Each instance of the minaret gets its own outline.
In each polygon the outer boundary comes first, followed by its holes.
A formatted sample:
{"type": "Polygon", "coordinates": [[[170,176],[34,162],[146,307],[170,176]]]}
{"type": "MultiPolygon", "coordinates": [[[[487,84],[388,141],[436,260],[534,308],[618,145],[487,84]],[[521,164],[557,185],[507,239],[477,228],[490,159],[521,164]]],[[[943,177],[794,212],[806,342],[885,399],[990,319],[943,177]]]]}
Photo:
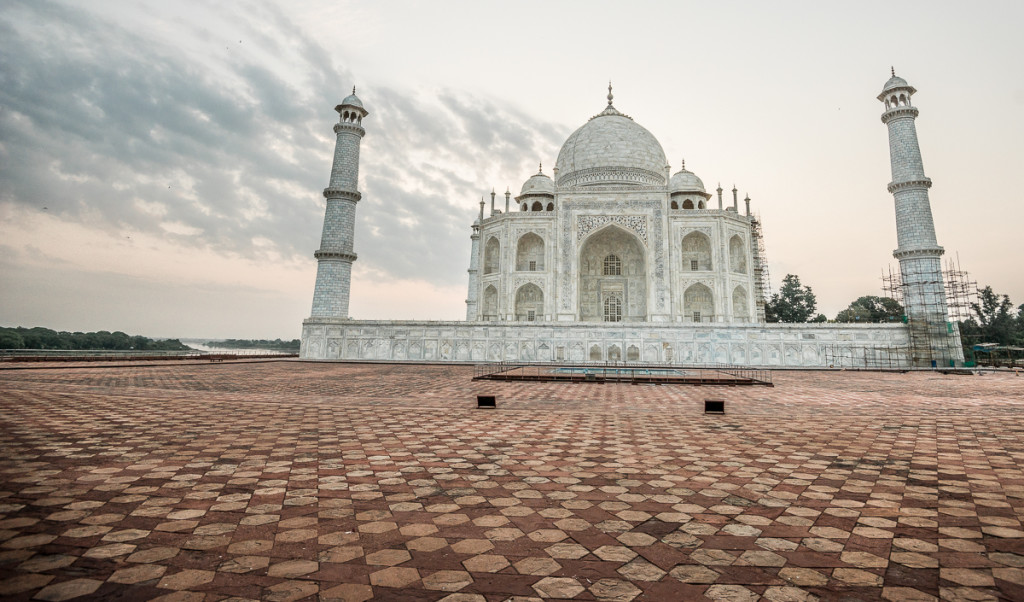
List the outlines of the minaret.
{"type": "Polygon", "coordinates": [[[948,322],[945,292],[940,258],[945,250],[937,244],[928,191],[933,182],[925,176],[915,123],[919,111],[911,103],[911,97],[917,90],[893,72],[877,99],[886,105],[880,120],[888,126],[892,180],[887,189],[894,196],[898,243],[893,255],[899,261],[904,303],[908,320],[914,364],[945,367],[952,362],[963,362],[957,328],[948,322]]]}
{"type": "Polygon", "coordinates": [[[359,154],[361,140],[365,133],[360,121],[369,114],[354,92],[335,107],[341,120],[334,127],[337,138],[329,186],[322,192],[327,202],[320,247],[313,255],[319,260],[311,316],[315,318],[348,318],[352,262],[356,260],[356,255],[353,251],[354,227],[356,204],[361,198],[358,188],[359,154]]]}
{"type": "Polygon", "coordinates": [[[478,305],[479,293],[478,289],[479,259],[479,236],[480,225],[483,221],[484,205],[484,201],[481,197],[479,218],[472,224],[470,265],[468,271],[468,290],[466,302],[467,306],[466,321],[476,321],[480,319],[478,312],[478,305]]]}
{"type": "Polygon", "coordinates": [[[723,203],[722,196],[723,190],[721,187],[720,182],[717,189],[718,199],[718,209],[721,210],[723,209],[723,203]]]}

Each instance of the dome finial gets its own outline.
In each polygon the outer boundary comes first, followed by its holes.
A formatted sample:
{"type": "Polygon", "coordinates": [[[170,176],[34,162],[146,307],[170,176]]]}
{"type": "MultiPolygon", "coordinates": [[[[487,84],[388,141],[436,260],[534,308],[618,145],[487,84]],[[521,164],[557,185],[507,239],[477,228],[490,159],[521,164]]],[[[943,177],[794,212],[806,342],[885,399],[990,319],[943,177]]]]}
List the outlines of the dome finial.
{"type": "Polygon", "coordinates": [[[356,87],[357,86],[353,85],[352,94],[355,95],[356,93],[356,87]]]}
{"type": "Polygon", "coordinates": [[[895,76],[894,66],[891,66],[891,73],[892,77],[896,77],[895,76]]]}
{"type": "Polygon", "coordinates": [[[608,106],[612,106],[613,97],[612,90],[612,85],[611,80],[609,80],[608,93],[607,98],[608,102],[608,106]]]}
{"type": "Polygon", "coordinates": [[[542,166],[542,162],[539,162],[539,167],[538,174],[542,174],[543,172],[542,166]]]}
{"type": "Polygon", "coordinates": [[[681,164],[681,169],[685,171],[686,168],[685,163],[685,158],[683,158],[681,164]]]}

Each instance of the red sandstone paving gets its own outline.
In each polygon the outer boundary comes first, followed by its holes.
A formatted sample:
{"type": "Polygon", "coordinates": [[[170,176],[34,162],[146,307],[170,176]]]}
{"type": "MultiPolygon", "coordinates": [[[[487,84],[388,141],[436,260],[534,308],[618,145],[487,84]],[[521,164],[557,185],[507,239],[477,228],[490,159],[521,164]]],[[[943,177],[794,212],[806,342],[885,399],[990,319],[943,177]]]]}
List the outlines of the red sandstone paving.
{"type": "Polygon", "coordinates": [[[1024,378],[1005,373],[955,377],[932,373],[775,372],[775,388],[472,382],[472,367],[281,361],[70,366],[47,369],[0,369],[0,597],[7,599],[181,599],[498,600],[558,597],[584,600],[811,599],[968,600],[1024,599],[1024,378]],[[726,399],[726,416],[702,415],[704,398],[726,399]],[[498,410],[475,410],[475,395],[496,394],[498,410]]]}

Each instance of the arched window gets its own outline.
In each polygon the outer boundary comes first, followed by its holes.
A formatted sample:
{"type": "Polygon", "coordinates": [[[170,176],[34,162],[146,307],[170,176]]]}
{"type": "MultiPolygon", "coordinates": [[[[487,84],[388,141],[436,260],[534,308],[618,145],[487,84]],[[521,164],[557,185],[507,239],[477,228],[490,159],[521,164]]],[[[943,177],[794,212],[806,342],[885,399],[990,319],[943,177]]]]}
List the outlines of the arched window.
{"type": "Polygon", "coordinates": [[[683,314],[686,319],[695,322],[714,322],[714,301],[712,292],[707,286],[698,283],[692,285],[685,290],[683,301],[683,314]]]}
{"type": "Polygon", "coordinates": [[[554,209],[554,204],[551,202],[550,201],[547,205],[546,210],[549,211],[553,211],[554,209]]]}
{"type": "Polygon", "coordinates": [[[488,285],[484,292],[483,299],[484,299],[482,317],[484,321],[493,321],[498,319],[497,298],[498,297],[496,288],[492,285],[488,285]]]}
{"type": "Polygon", "coordinates": [[[680,208],[679,207],[677,201],[673,200],[671,203],[670,207],[672,210],[676,210],[680,208]]]}
{"type": "Polygon", "coordinates": [[[518,321],[536,321],[542,319],[543,315],[543,293],[539,287],[529,282],[517,291],[515,303],[515,319],[518,321]]]}
{"type": "Polygon", "coordinates": [[[488,241],[485,247],[484,270],[484,274],[498,273],[500,267],[500,244],[497,239],[498,238],[491,237],[488,241]]]}
{"type": "Polygon", "coordinates": [[[521,210],[525,212],[526,211],[528,211],[528,204],[524,203],[521,210]]]}
{"type": "Polygon", "coordinates": [[[543,210],[543,206],[539,201],[535,201],[532,205],[531,210],[537,212],[541,211],[543,210]]]}
{"type": "Polygon", "coordinates": [[[688,199],[686,199],[683,203],[683,209],[690,210],[694,209],[694,206],[692,200],[688,199]]]}
{"type": "Polygon", "coordinates": [[[692,232],[683,238],[681,246],[682,256],[682,266],[684,270],[695,271],[708,271],[712,270],[711,248],[711,242],[708,236],[700,232],[692,232]]]}
{"type": "Polygon", "coordinates": [[[534,233],[527,233],[520,238],[517,244],[516,261],[516,271],[543,271],[545,267],[544,259],[545,255],[545,247],[544,240],[538,235],[534,233]]]}
{"type": "Polygon", "coordinates": [[[734,235],[730,240],[729,246],[730,264],[730,271],[747,274],[747,259],[746,246],[742,238],[738,235],[734,235]]]}
{"type": "Polygon", "coordinates": [[[605,257],[603,261],[603,275],[621,275],[621,261],[619,257],[613,254],[605,257]]]}
{"type": "Polygon", "coordinates": [[[698,205],[698,209],[705,209],[706,207],[705,202],[703,201],[699,201],[698,205]]]}
{"type": "Polygon", "coordinates": [[[899,98],[900,98],[900,103],[903,107],[904,106],[907,104],[907,100],[905,95],[903,94],[901,94],[899,98]]]}
{"type": "Polygon", "coordinates": [[[605,322],[619,322],[622,318],[622,302],[620,297],[615,294],[604,299],[603,317],[605,322]]]}
{"type": "Polygon", "coordinates": [[[734,322],[747,322],[750,320],[749,311],[749,306],[748,297],[745,289],[741,286],[736,286],[732,294],[732,313],[734,322]]]}

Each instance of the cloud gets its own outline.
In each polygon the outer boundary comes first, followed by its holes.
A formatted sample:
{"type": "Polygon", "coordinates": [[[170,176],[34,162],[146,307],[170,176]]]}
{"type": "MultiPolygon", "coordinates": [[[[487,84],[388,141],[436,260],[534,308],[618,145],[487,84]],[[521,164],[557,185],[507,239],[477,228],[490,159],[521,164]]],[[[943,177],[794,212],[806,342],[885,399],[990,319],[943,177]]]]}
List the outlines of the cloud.
{"type": "MultiPolygon", "coordinates": [[[[0,202],[47,212],[51,216],[110,232],[136,231],[218,254],[238,254],[254,258],[310,258],[317,245],[324,209],[320,192],[327,183],[334,143],[332,110],[352,78],[347,68],[335,66],[330,53],[271,4],[256,4],[245,9],[199,8],[210,13],[174,23],[174,36],[160,35],[160,18],[151,6],[133,18],[114,17],[53,2],[35,1],[12,3],[0,17],[0,202]]],[[[361,167],[364,201],[358,205],[355,248],[362,262],[386,279],[422,278],[444,286],[463,282],[468,264],[469,227],[476,211],[476,199],[506,173],[531,174],[538,159],[551,157],[566,132],[496,102],[446,90],[418,91],[376,88],[368,81],[359,92],[370,111],[361,167]]]]}

